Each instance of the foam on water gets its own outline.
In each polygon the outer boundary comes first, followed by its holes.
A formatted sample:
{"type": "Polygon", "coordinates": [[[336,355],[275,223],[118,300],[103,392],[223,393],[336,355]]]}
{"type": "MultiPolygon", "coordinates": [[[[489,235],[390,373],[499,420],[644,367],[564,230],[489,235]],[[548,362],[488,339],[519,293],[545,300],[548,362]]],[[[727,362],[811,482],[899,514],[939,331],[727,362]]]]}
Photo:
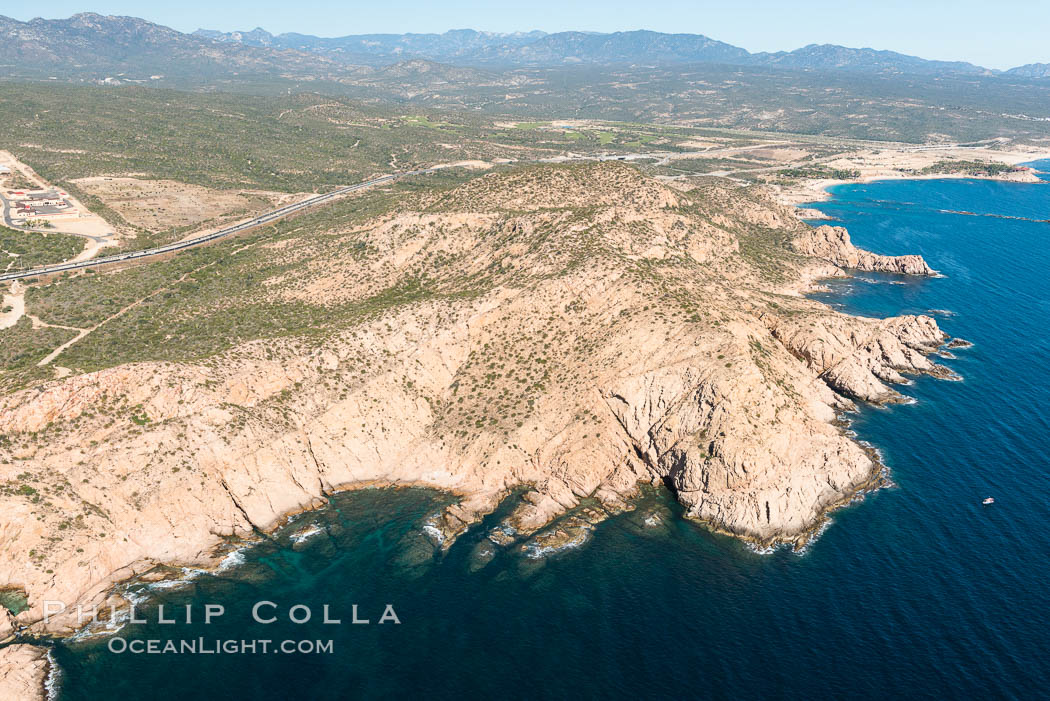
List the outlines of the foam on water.
{"type": "Polygon", "coordinates": [[[245,563],[245,556],[244,552],[245,548],[241,548],[233,551],[226,555],[220,562],[215,571],[218,572],[224,572],[236,567],[245,563]]]}
{"type": "Polygon", "coordinates": [[[289,539],[292,543],[300,544],[323,532],[323,529],[317,525],[311,525],[291,535],[289,539]]]}
{"type": "Polygon", "coordinates": [[[47,701],[56,701],[59,697],[61,687],[62,671],[54,657],[53,648],[48,648],[46,659],[48,666],[48,670],[44,684],[46,697],[47,701]]]}

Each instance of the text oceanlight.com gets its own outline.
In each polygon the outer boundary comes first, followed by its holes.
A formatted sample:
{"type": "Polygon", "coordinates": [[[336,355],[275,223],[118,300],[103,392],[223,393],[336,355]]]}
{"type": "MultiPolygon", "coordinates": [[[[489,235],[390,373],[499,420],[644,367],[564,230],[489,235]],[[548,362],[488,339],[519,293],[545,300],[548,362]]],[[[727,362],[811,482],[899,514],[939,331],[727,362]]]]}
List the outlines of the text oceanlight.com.
{"type": "Polygon", "coordinates": [[[210,640],[202,637],[192,640],[182,640],[134,639],[130,640],[120,637],[114,637],[108,641],[107,648],[111,653],[152,654],[267,654],[271,653],[292,654],[333,654],[335,643],[331,640],[289,640],[275,641],[266,639],[244,640],[210,640]]]}

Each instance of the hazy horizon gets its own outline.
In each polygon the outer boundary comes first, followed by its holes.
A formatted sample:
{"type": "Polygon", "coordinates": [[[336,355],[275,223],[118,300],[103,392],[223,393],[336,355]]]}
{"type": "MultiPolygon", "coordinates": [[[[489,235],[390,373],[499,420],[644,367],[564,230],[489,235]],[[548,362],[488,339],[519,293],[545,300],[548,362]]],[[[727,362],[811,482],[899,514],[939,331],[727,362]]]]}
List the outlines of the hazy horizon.
{"type": "MultiPolygon", "coordinates": [[[[190,0],[178,6],[145,7],[129,0],[103,0],[86,7],[82,0],[56,0],[47,6],[46,19],[61,19],[82,12],[138,17],[188,33],[200,28],[224,31],[250,31],[258,26],[274,34],[297,33],[328,37],[362,34],[440,33],[463,28],[502,33],[579,31],[610,32],[643,29],[662,32],[700,34],[756,52],[790,51],[811,44],[830,44],[895,51],[932,60],[965,61],[993,69],[1005,69],[1024,64],[1050,61],[1050,52],[1042,40],[1043,28],[1050,25],[1050,8],[1008,0],[998,3],[995,15],[989,15],[987,3],[970,0],[926,2],[920,8],[901,0],[889,0],[879,4],[823,0],[806,0],[787,7],[781,2],[756,0],[728,8],[720,3],[673,0],[656,4],[616,1],[601,3],[589,0],[569,4],[550,0],[536,0],[526,6],[495,7],[473,0],[449,0],[439,3],[410,0],[379,5],[303,0],[293,5],[267,0],[251,3],[234,2],[218,5],[190,0]],[[973,41],[974,27],[980,27],[981,41],[973,41]]],[[[26,6],[2,11],[23,22],[39,16],[39,6],[26,6]]]]}

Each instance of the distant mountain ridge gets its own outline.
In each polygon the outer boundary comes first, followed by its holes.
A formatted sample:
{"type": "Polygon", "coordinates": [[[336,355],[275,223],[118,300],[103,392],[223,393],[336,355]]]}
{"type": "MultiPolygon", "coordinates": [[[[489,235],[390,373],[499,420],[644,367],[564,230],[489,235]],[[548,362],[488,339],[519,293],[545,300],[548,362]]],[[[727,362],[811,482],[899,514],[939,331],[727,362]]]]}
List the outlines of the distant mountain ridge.
{"type": "Polygon", "coordinates": [[[606,33],[571,31],[548,34],[539,31],[502,34],[463,29],[437,34],[372,34],[327,38],[298,34],[274,35],[260,28],[247,32],[222,32],[200,29],[193,35],[217,41],[283,48],[326,54],[342,54],[345,60],[352,57],[369,62],[413,58],[473,64],[540,67],[573,64],[632,64],[721,63],[733,65],[765,66],[807,70],[842,70],[870,72],[925,74],[954,73],[993,75],[998,72],[965,62],[928,60],[891,51],[812,44],[790,52],[750,53],[745,49],[698,34],[672,34],[643,30],[606,33]]]}
{"type": "Polygon", "coordinates": [[[106,81],[113,77],[140,82],[165,76],[198,83],[249,76],[277,76],[292,80],[353,80],[370,70],[407,61],[426,61],[473,69],[548,68],[571,66],[671,66],[691,64],[714,64],[807,71],[851,72],[878,75],[942,75],[1003,76],[1025,80],[1050,79],[1050,65],[1032,64],[1000,72],[963,62],[933,61],[890,51],[814,44],[789,52],[757,53],[698,34],[670,34],[644,30],[604,33],[573,31],[548,34],[541,31],[497,33],[463,29],[437,34],[367,34],[328,38],[292,33],[274,35],[259,27],[249,31],[228,32],[200,29],[189,35],[139,18],[80,13],[67,19],[19,21],[0,15],[0,77],[29,78],[56,77],[106,81]]]}
{"type": "Polygon", "coordinates": [[[106,16],[93,13],[81,13],[64,20],[33,19],[25,23],[0,15],[0,75],[21,77],[70,76],[97,78],[127,73],[140,77],[177,73],[201,77],[222,76],[243,72],[313,75],[347,71],[346,66],[322,55],[255,46],[239,41],[222,43],[184,33],[134,17],[106,16]]]}
{"type": "Polygon", "coordinates": [[[548,36],[543,32],[494,33],[471,30],[451,30],[441,34],[368,34],[329,38],[293,33],[275,35],[259,27],[247,32],[227,32],[199,29],[192,34],[201,38],[224,43],[241,43],[252,46],[281,48],[323,54],[332,54],[347,62],[356,61],[367,63],[386,62],[418,58],[447,62],[463,59],[489,58],[548,36]]]}
{"type": "Polygon", "coordinates": [[[564,32],[547,35],[533,42],[500,50],[496,56],[485,56],[483,60],[533,66],[554,65],[569,63],[592,64],[681,63],[707,62],[718,63],[745,63],[750,55],[746,50],[701,35],[691,34],[667,34],[641,30],[608,34],[600,34],[580,32],[564,32]]]}
{"type": "Polygon", "coordinates": [[[1032,63],[1010,69],[1005,71],[1005,75],[1028,78],[1050,78],[1050,63],[1032,63]]]}
{"type": "Polygon", "coordinates": [[[967,62],[930,60],[886,50],[878,50],[867,48],[857,49],[827,44],[813,44],[788,52],[752,54],[752,64],[816,70],[845,70],[871,72],[893,72],[917,74],[958,73],[991,75],[997,72],[967,62]]]}

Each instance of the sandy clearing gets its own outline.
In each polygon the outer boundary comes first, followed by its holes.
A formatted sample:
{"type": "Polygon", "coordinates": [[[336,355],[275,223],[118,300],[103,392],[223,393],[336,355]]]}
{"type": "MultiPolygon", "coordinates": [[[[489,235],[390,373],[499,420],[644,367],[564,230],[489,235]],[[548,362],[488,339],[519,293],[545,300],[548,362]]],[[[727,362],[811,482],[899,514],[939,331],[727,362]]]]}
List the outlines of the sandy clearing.
{"type": "Polygon", "coordinates": [[[116,246],[117,242],[112,239],[101,241],[93,238],[89,238],[85,247],[82,252],[70,260],[64,262],[81,262],[95,257],[102,248],[109,246],[116,246]]]}
{"type": "Polygon", "coordinates": [[[473,170],[485,170],[493,168],[493,164],[485,161],[477,160],[464,160],[455,162],[442,164],[432,166],[433,169],[443,169],[448,168],[461,167],[473,170]]]}
{"type": "Polygon", "coordinates": [[[0,161],[10,167],[14,171],[18,171],[20,174],[31,182],[42,188],[50,186],[42,178],[35,173],[36,172],[13,156],[9,151],[4,150],[0,150],[0,161]]]}
{"type": "Polygon", "coordinates": [[[98,198],[121,215],[128,223],[152,231],[161,231],[172,228],[190,226],[240,212],[253,213],[270,207],[289,197],[287,194],[257,190],[220,190],[169,180],[150,180],[124,176],[94,176],[73,181],[80,187],[98,198]]]}
{"type": "Polygon", "coordinates": [[[16,325],[19,320],[25,313],[24,290],[20,282],[16,280],[11,283],[10,293],[4,295],[0,306],[0,310],[10,307],[10,311],[4,312],[0,311],[0,330],[10,328],[16,325]]]}
{"type": "Polygon", "coordinates": [[[810,155],[810,151],[801,148],[787,147],[776,148],[754,149],[749,152],[748,156],[751,158],[773,161],[783,163],[789,163],[800,160],[810,155]]]}

